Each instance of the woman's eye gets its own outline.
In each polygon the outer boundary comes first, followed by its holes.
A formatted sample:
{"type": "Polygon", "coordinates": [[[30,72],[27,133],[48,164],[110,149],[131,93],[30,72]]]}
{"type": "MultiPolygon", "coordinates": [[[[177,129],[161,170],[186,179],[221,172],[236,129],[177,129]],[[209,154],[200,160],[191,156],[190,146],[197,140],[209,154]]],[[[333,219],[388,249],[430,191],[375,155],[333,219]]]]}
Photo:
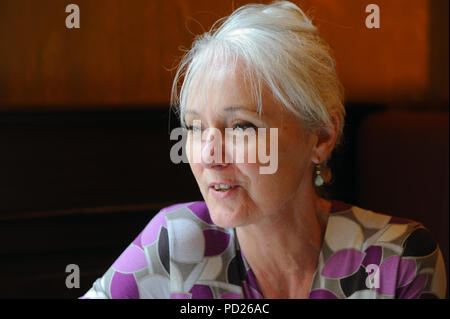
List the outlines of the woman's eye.
{"type": "Polygon", "coordinates": [[[190,125],[191,126],[186,125],[186,129],[189,131],[201,131],[201,128],[196,126],[190,125]]]}
{"type": "Polygon", "coordinates": [[[253,124],[245,123],[237,123],[235,124],[234,124],[233,128],[235,129],[244,131],[251,128],[255,130],[256,130],[256,128],[253,124]]]}

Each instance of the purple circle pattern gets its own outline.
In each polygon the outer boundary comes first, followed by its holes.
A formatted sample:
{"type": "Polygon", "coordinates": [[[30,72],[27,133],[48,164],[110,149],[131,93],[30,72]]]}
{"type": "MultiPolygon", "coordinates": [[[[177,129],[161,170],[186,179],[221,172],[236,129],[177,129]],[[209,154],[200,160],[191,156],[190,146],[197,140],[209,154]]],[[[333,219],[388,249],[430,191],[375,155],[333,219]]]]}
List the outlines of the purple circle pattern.
{"type": "Polygon", "coordinates": [[[233,292],[225,292],[227,293],[223,293],[220,297],[220,299],[242,299],[242,296],[233,292]]]}
{"type": "Polygon", "coordinates": [[[214,229],[206,229],[202,231],[205,238],[205,247],[204,256],[209,257],[219,255],[223,253],[227,248],[229,244],[230,240],[230,235],[222,231],[214,229]]]}
{"type": "Polygon", "coordinates": [[[381,261],[382,255],[382,248],[379,246],[370,246],[365,250],[365,254],[366,254],[362,263],[363,266],[366,267],[371,264],[379,265],[381,261]]]}
{"type": "Polygon", "coordinates": [[[345,249],[335,253],[330,257],[322,270],[322,275],[329,278],[341,278],[352,274],[358,270],[364,258],[365,254],[357,250],[353,249],[345,249]]]}
{"type": "Polygon", "coordinates": [[[133,274],[124,274],[119,272],[115,272],[112,278],[111,283],[110,290],[111,298],[116,299],[138,299],[139,297],[138,289],[137,284],[135,278],[133,274]]]}
{"type": "Polygon", "coordinates": [[[189,292],[192,294],[192,299],[214,299],[214,296],[212,291],[210,287],[206,285],[194,285],[189,292]]]}
{"type": "Polygon", "coordinates": [[[325,289],[314,289],[316,290],[312,290],[309,296],[309,299],[337,299],[339,298],[330,291],[325,289]]]}
{"type": "Polygon", "coordinates": [[[115,270],[126,273],[130,273],[147,267],[147,262],[143,250],[137,246],[132,243],[120,256],[114,263],[112,266],[115,270]]]}
{"type": "Polygon", "coordinates": [[[210,225],[214,225],[214,224],[210,216],[209,211],[207,207],[205,202],[195,202],[187,207],[201,220],[210,225]]]}

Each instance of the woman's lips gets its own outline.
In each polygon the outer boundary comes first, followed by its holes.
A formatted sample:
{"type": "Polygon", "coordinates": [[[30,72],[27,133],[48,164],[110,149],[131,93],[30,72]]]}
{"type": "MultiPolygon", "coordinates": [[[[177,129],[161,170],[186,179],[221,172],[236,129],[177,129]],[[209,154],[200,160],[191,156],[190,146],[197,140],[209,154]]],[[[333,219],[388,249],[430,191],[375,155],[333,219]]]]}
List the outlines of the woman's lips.
{"type": "Polygon", "coordinates": [[[234,187],[235,186],[241,186],[237,183],[233,182],[219,181],[221,182],[213,182],[208,185],[210,187],[215,187],[217,184],[218,186],[222,185],[234,187]]]}
{"type": "Polygon", "coordinates": [[[227,198],[231,196],[237,192],[240,186],[239,184],[223,182],[218,182],[220,183],[211,183],[209,186],[209,192],[215,197],[219,199],[223,199],[227,198]]]}

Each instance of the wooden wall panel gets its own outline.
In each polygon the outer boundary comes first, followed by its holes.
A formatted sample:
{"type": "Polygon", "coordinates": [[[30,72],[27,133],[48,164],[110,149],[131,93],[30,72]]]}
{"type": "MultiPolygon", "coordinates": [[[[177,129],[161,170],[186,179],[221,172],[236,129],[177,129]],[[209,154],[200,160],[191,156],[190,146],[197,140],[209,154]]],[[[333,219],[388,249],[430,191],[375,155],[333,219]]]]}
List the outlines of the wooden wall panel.
{"type": "Polygon", "coordinates": [[[423,98],[428,88],[429,82],[428,76],[429,68],[429,36],[428,31],[429,23],[428,0],[398,1],[382,0],[371,1],[349,0],[338,1],[316,0],[302,1],[308,5],[314,5],[317,9],[317,22],[324,37],[330,44],[334,48],[339,74],[346,90],[347,98],[351,100],[393,103],[408,101],[418,101],[423,98]],[[365,20],[368,14],[364,10],[369,3],[375,3],[380,7],[381,15],[381,29],[368,29],[365,25],[365,20]]]}
{"type": "MultiPolygon", "coordinates": [[[[95,0],[75,0],[81,11],[81,29],[65,29],[65,6],[70,2],[61,0],[1,0],[0,8],[0,109],[123,108],[168,103],[173,72],[166,70],[172,67],[181,53],[179,46],[189,47],[194,35],[201,32],[202,26],[207,29],[217,19],[232,12],[232,9],[250,1],[164,0],[95,0]]],[[[346,90],[346,97],[349,101],[390,103],[416,101],[422,100],[429,89],[429,50],[430,0],[378,0],[369,2],[364,0],[302,0],[297,2],[307,11],[312,11],[325,39],[329,41],[335,52],[339,73],[346,90]],[[365,6],[369,3],[377,3],[381,9],[381,28],[377,30],[365,28],[365,6]]]]}
{"type": "Polygon", "coordinates": [[[432,0],[430,8],[430,41],[431,45],[430,60],[430,82],[429,99],[438,103],[446,102],[446,110],[448,110],[449,92],[449,5],[450,1],[446,0],[432,0]]]}

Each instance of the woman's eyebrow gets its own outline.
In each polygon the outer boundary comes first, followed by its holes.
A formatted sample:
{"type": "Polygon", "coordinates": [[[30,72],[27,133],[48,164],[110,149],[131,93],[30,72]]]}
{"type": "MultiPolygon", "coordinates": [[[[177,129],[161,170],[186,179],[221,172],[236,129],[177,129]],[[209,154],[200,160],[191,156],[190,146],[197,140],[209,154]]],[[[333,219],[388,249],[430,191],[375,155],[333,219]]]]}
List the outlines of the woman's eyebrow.
{"type": "Polygon", "coordinates": [[[185,109],[184,114],[188,114],[199,115],[199,114],[198,112],[194,110],[188,110],[190,109],[186,110],[185,109]]]}
{"type": "MultiPolygon", "coordinates": [[[[227,107],[223,110],[226,112],[231,113],[239,111],[245,111],[253,113],[259,114],[258,111],[244,106],[238,105],[232,105],[227,107]]],[[[184,111],[184,114],[200,115],[198,114],[200,113],[194,110],[193,110],[188,109],[184,111]]]]}
{"type": "Polygon", "coordinates": [[[238,105],[231,105],[233,106],[229,106],[224,109],[227,112],[235,112],[241,110],[245,111],[259,114],[258,111],[244,106],[238,105]]]}

